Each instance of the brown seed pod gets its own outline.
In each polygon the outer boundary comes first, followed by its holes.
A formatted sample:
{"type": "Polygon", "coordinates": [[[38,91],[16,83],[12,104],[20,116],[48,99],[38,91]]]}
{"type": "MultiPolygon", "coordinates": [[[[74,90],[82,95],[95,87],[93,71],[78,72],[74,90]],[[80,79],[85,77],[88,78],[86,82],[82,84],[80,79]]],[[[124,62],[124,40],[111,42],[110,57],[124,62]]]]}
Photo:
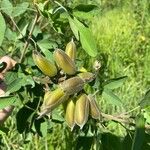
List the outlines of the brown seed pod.
{"type": "Polygon", "coordinates": [[[74,101],[72,100],[74,99],[69,99],[67,102],[66,107],[65,118],[67,125],[71,128],[71,132],[73,129],[75,124],[74,119],[75,105],[74,101]]]}
{"type": "Polygon", "coordinates": [[[92,118],[96,119],[100,119],[100,110],[96,101],[94,97],[90,94],[89,93],[88,97],[90,104],[90,108],[89,106],[90,110],[90,114],[92,118]]]}
{"type": "Polygon", "coordinates": [[[75,74],[76,72],[76,67],[74,61],[72,61],[72,59],[63,51],[59,49],[56,49],[54,52],[54,58],[57,64],[66,74],[71,75],[75,74]]]}
{"type": "Polygon", "coordinates": [[[77,93],[82,90],[84,85],[84,81],[79,77],[73,77],[71,78],[70,78],[60,83],[59,86],[60,87],[64,90],[67,95],[71,95],[77,93]]]}
{"type": "Polygon", "coordinates": [[[95,74],[94,74],[90,72],[81,72],[83,73],[76,74],[85,82],[90,82],[94,80],[95,78],[95,74]]]}
{"type": "Polygon", "coordinates": [[[75,122],[79,127],[80,125],[80,129],[82,129],[86,122],[87,122],[89,114],[89,102],[88,98],[86,94],[81,94],[77,100],[75,106],[75,122]]]}

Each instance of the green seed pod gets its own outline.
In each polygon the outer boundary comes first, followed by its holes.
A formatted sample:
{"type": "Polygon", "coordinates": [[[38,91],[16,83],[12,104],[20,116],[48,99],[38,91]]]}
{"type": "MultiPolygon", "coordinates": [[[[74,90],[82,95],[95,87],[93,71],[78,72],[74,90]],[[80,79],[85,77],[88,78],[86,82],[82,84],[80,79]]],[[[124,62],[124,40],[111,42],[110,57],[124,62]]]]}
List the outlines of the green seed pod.
{"type": "Polygon", "coordinates": [[[49,113],[57,107],[66,100],[68,99],[68,97],[61,88],[59,88],[55,90],[48,93],[46,93],[45,97],[44,95],[44,100],[42,105],[41,107],[41,111],[38,118],[40,118],[45,115],[49,113]]]}
{"type": "Polygon", "coordinates": [[[92,82],[90,81],[94,80],[95,76],[96,75],[90,72],[82,72],[84,73],[79,73],[78,76],[85,82],[92,82]]]}
{"type": "Polygon", "coordinates": [[[74,61],[72,61],[72,59],[63,51],[59,49],[58,49],[54,51],[54,58],[57,64],[63,71],[69,75],[72,75],[76,73],[76,67],[74,61]]]}
{"type": "Polygon", "coordinates": [[[52,77],[56,75],[57,73],[57,69],[55,65],[56,64],[54,64],[43,56],[38,52],[37,51],[33,51],[33,56],[32,54],[35,65],[37,65],[37,66],[43,73],[44,74],[50,77],[52,77]]]}
{"type": "Polygon", "coordinates": [[[65,115],[65,119],[67,124],[71,129],[72,132],[73,129],[75,124],[74,119],[74,118],[75,104],[73,100],[74,99],[69,99],[67,102],[65,115]]]}
{"type": "Polygon", "coordinates": [[[67,95],[71,95],[77,93],[82,90],[84,85],[84,81],[79,77],[73,77],[71,78],[70,78],[60,83],[59,86],[60,87],[64,90],[67,95]]]}
{"type": "Polygon", "coordinates": [[[52,91],[48,90],[50,91],[46,91],[44,95],[44,100],[45,100],[50,96],[52,91]]]}
{"type": "Polygon", "coordinates": [[[75,122],[79,127],[80,125],[81,130],[82,129],[86,122],[87,122],[89,114],[89,102],[88,98],[86,94],[81,94],[77,100],[76,102],[75,109],[75,122]]]}
{"type": "Polygon", "coordinates": [[[90,104],[90,108],[89,106],[90,110],[90,114],[92,118],[96,119],[100,119],[100,110],[96,101],[94,97],[90,94],[89,93],[88,97],[90,104]]]}
{"type": "Polygon", "coordinates": [[[72,39],[66,46],[66,47],[65,51],[68,56],[74,61],[75,61],[76,57],[76,46],[73,40],[73,37],[72,39]]]}

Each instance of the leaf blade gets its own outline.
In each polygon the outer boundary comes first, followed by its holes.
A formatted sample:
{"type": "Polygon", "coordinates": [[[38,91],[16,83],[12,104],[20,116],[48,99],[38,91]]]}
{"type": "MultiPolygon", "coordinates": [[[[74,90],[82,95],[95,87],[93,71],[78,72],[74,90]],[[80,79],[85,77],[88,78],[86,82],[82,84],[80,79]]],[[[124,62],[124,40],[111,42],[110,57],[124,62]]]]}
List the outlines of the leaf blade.
{"type": "Polygon", "coordinates": [[[122,104],[122,103],[118,96],[115,95],[112,91],[108,89],[104,89],[103,94],[102,92],[102,97],[107,100],[112,104],[116,105],[117,106],[121,106],[122,104]]]}
{"type": "Polygon", "coordinates": [[[139,114],[136,119],[136,130],[134,135],[134,139],[132,145],[132,150],[141,150],[142,149],[143,141],[144,143],[145,133],[145,119],[143,115],[144,114],[139,114]]]}
{"type": "Polygon", "coordinates": [[[124,76],[122,77],[110,80],[109,83],[104,86],[104,88],[111,89],[115,89],[121,87],[127,78],[127,76],[124,76]]]}
{"type": "Polygon", "coordinates": [[[5,21],[1,13],[0,11],[0,47],[2,43],[4,38],[6,27],[5,21]]]}

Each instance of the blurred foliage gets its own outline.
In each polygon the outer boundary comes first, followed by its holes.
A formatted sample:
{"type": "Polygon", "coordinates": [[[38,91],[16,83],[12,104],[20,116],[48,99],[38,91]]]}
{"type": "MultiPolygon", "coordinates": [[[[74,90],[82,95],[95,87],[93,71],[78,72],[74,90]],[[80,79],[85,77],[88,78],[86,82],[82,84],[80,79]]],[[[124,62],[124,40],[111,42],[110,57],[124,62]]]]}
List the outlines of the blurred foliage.
{"type": "Polygon", "coordinates": [[[9,55],[18,62],[15,68],[7,73],[5,77],[5,81],[8,86],[5,97],[0,98],[0,109],[12,104],[15,105],[15,110],[11,116],[0,129],[0,149],[37,149],[86,150],[90,149],[105,150],[112,150],[139,149],[148,150],[150,147],[150,134],[148,130],[150,123],[149,95],[150,71],[149,67],[150,61],[150,22],[150,2],[147,0],[93,0],[71,0],[45,1],[41,0],[37,1],[25,0],[27,1],[20,0],[16,1],[10,0],[1,0],[0,5],[0,56],[9,55]],[[57,48],[65,49],[66,44],[70,41],[73,36],[77,49],[77,58],[76,63],[79,68],[84,67],[86,70],[94,72],[93,65],[95,61],[100,61],[101,69],[96,72],[96,79],[91,83],[85,86],[86,93],[92,93],[96,92],[96,97],[103,115],[99,122],[90,118],[82,130],[77,127],[71,132],[64,120],[64,113],[61,105],[53,113],[51,119],[45,117],[37,120],[39,108],[42,102],[46,84],[53,89],[55,88],[47,80],[41,72],[35,65],[32,58],[32,51],[36,49],[42,53],[49,60],[53,59],[52,53],[57,48]]]}

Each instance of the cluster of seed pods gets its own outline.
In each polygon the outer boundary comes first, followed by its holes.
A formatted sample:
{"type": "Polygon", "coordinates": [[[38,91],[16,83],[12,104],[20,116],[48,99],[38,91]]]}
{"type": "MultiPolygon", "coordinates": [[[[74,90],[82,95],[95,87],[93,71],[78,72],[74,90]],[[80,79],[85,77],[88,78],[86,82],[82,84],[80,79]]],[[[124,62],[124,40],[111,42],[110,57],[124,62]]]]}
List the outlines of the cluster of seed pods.
{"type": "Polygon", "coordinates": [[[39,117],[37,118],[40,118],[50,113],[55,109],[61,104],[66,103],[65,112],[65,119],[68,126],[73,130],[74,126],[77,125],[82,129],[87,121],[90,114],[92,118],[96,119],[100,119],[100,111],[97,103],[95,99],[91,94],[87,95],[84,91],[84,85],[94,80],[95,78],[95,74],[90,72],[80,72],[78,71],[75,63],[76,57],[76,46],[73,40],[71,40],[66,46],[66,47],[65,51],[64,51],[60,49],[56,49],[53,54],[54,59],[55,63],[52,62],[36,51],[33,51],[33,59],[35,64],[45,75],[51,77],[49,78],[54,78],[58,76],[62,72],[67,76],[66,80],[63,81],[58,83],[56,89],[52,91],[51,90],[46,92],[43,99],[44,99],[40,109],[39,117]]]}

